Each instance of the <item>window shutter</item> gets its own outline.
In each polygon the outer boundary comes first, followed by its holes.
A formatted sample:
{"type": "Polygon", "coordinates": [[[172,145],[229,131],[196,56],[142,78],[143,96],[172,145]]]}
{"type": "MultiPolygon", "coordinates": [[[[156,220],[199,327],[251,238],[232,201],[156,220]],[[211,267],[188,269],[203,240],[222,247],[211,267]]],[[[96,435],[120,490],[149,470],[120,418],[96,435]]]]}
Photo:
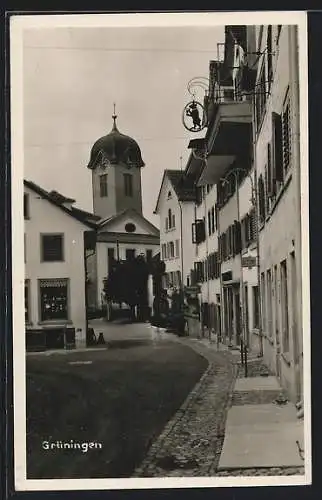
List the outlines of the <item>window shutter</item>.
{"type": "Polygon", "coordinates": [[[215,223],[216,229],[218,229],[219,215],[219,206],[217,203],[215,206],[215,223]]]}
{"type": "Polygon", "coordinates": [[[235,221],[235,249],[237,254],[239,254],[242,250],[242,243],[241,228],[241,224],[239,221],[235,221]]]}
{"type": "Polygon", "coordinates": [[[274,191],[272,171],[271,152],[271,145],[269,142],[267,145],[267,188],[268,196],[270,197],[274,195],[274,191]]]}
{"type": "Polygon", "coordinates": [[[208,235],[211,235],[212,231],[211,220],[211,213],[209,209],[207,214],[208,222],[208,235]]]}
{"type": "Polygon", "coordinates": [[[287,170],[290,162],[290,107],[289,100],[282,115],[282,132],[283,140],[282,138],[283,146],[283,165],[285,170],[287,170]]]}
{"type": "Polygon", "coordinates": [[[255,209],[252,209],[251,214],[251,226],[252,230],[251,232],[252,236],[252,240],[255,240],[257,236],[257,222],[256,213],[255,209]]]}
{"type": "Polygon", "coordinates": [[[265,213],[267,214],[269,211],[269,204],[268,187],[268,182],[269,184],[268,175],[268,168],[266,164],[264,171],[265,179],[264,186],[265,186],[264,190],[265,188],[265,213]]]}
{"type": "Polygon", "coordinates": [[[264,184],[263,179],[261,174],[258,181],[258,191],[259,207],[259,211],[260,221],[263,222],[264,222],[265,218],[265,201],[264,184]]]}
{"type": "Polygon", "coordinates": [[[272,114],[273,134],[273,156],[274,160],[273,173],[273,178],[279,182],[283,182],[284,177],[283,174],[283,152],[282,129],[282,120],[281,116],[277,113],[273,112],[272,114]]]}

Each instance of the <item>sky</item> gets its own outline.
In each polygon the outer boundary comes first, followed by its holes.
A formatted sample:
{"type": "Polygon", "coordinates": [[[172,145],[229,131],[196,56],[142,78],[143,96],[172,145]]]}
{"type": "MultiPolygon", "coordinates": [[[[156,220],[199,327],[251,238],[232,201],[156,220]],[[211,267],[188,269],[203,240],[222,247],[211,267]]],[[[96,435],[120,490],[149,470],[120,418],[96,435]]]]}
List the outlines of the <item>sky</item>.
{"type": "Polygon", "coordinates": [[[94,27],[31,28],[24,30],[23,47],[24,177],[37,183],[48,190],[55,189],[76,200],[76,206],[92,212],[92,197],[91,174],[87,168],[91,147],[98,138],[110,132],[112,128],[113,103],[116,102],[117,125],[121,132],[134,138],[140,146],[145,166],[142,170],[143,213],[153,223],[159,227],[158,217],[153,214],[163,174],[164,169],[184,168],[190,152],[187,148],[189,140],[204,134],[187,132],[182,123],[182,113],[185,106],[191,99],[187,89],[188,82],[195,77],[208,77],[209,61],[217,58],[217,43],[224,42],[224,28],[216,25],[209,27],[94,27]]]}

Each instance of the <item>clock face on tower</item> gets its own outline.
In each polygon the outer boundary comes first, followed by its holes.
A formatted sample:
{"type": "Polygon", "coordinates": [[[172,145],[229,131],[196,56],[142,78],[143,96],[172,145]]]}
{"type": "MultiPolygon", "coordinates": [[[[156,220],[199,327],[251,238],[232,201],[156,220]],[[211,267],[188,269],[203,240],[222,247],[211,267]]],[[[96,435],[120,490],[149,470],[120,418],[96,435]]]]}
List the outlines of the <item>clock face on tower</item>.
{"type": "Polygon", "coordinates": [[[135,224],[130,222],[125,225],[125,231],[129,233],[131,233],[135,232],[136,228],[135,224]]]}

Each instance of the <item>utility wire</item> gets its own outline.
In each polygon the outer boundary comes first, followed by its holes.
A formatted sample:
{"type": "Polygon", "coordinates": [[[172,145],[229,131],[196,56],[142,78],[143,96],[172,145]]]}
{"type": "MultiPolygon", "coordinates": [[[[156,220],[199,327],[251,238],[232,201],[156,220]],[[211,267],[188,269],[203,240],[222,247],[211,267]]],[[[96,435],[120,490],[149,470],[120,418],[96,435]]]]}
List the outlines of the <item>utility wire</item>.
{"type": "Polygon", "coordinates": [[[78,47],[56,46],[41,46],[25,45],[23,49],[37,49],[42,50],[51,49],[58,50],[81,51],[88,51],[111,52],[159,52],[182,53],[214,53],[214,49],[181,49],[151,48],[152,49],[146,48],[117,48],[119,47],[112,48],[108,48],[92,47],[94,48],[86,47],[78,47]]]}
{"type": "MultiPolygon", "coordinates": [[[[95,142],[95,140],[91,141],[75,142],[62,143],[42,144],[39,143],[37,144],[27,144],[23,147],[28,148],[40,148],[45,147],[43,148],[58,147],[65,147],[77,145],[86,145],[91,144],[92,146],[95,142]]],[[[184,140],[189,140],[189,136],[183,136],[181,137],[167,137],[135,138],[136,142],[153,141],[161,141],[184,140]]]]}

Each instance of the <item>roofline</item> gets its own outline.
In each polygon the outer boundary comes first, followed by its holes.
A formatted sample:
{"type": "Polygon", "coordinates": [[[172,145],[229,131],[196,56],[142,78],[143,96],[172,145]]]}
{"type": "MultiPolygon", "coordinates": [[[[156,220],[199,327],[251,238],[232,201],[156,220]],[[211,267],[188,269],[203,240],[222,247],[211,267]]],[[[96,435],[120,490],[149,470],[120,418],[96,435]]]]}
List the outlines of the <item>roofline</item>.
{"type": "Polygon", "coordinates": [[[120,213],[105,219],[103,219],[99,222],[98,223],[98,229],[103,226],[110,221],[115,220],[116,220],[126,213],[129,212],[133,212],[139,216],[139,217],[143,218],[146,223],[151,227],[159,234],[160,230],[153,224],[135,209],[133,208],[123,209],[120,213]]]}
{"type": "Polygon", "coordinates": [[[54,200],[50,197],[48,192],[36,184],[31,181],[24,179],[24,185],[48,201],[53,205],[60,209],[67,214],[72,217],[79,222],[86,226],[96,230],[98,226],[94,223],[82,220],[82,218],[78,216],[69,209],[63,205],[60,204],[54,200]]]}

